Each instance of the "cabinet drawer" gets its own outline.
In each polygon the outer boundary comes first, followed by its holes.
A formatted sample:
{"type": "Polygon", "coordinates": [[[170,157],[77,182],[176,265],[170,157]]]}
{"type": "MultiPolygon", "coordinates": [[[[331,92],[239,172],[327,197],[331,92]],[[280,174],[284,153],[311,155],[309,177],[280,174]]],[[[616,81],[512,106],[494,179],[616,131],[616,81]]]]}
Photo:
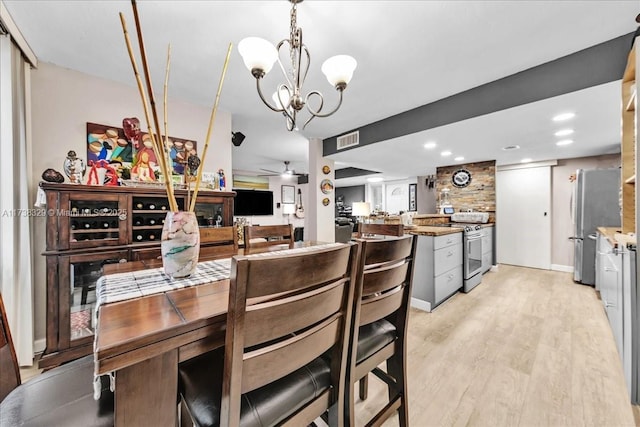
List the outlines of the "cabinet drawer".
{"type": "Polygon", "coordinates": [[[434,237],[434,250],[440,249],[446,247],[462,243],[462,232],[457,232],[459,233],[454,233],[446,235],[434,237]]]}
{"type": "Polygon", "coordinates": [[[463,259],[462,248],[462,244],[456,244],[458,245],[448,246],[434,251],[434,276],[438,276],[443,273],[457,266],[462,265],[463,259]]]}
{"type": "Polygon", "coordinates": [[[435,304],[437,304],[451,295],[461,288],[463,283],[462,272],[462,267],[458,266],[450,270],[435,278],[435,304]]]}

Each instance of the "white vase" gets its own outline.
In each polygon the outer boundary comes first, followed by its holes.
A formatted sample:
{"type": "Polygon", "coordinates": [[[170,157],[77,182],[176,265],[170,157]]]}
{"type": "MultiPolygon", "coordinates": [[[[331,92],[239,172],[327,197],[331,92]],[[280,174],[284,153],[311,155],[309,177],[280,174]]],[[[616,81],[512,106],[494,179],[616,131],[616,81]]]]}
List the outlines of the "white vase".
{"type": "Polygon", "coordinates": [[[162,232],[161,243],[161,249],[164,271],[167,275],[173,278],[189,277],[195,270],[198,262],[200,243],[199,227],[195,213],[182,211],[176,212],[167,212],[162,232]]]}

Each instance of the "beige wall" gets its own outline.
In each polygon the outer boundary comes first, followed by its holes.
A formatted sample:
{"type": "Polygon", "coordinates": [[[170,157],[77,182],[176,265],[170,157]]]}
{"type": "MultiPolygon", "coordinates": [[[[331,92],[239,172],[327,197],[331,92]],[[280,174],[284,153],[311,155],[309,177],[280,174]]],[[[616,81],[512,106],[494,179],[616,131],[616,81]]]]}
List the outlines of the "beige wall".
{"type": "Polygon", "coordinates": [[[567,238],[573,235],[573,225],[571,216],[570,205],[573,189],[573,185],[568,178],[579,169],[595,169],[620,167],[620,154],[559,160],[557,166],[552,168],[552,251],[551,256],[552,269],[556,266],[574,266],[574,249],[573,242],[567,238]]]}
{"type": "MultiPolygon", "coordinates": [[[[32,71],[33,173],[34,186],[40,181],[42,172],[49,167],[62,172],[62,165],[68,151],[74,149],[82,159],[86,159],[86,122],[91,122],[121,127],[122,118],[135,116],[140,119],[143,130],[147,130],[140,99],[132,77],[130,86],[95,77],[53,65],[40,62],[38,69],[32,71]]],[[[203,107],[169,99],[169,135],[197,141],[200,154],[203,147],[211,111],[209,106],[203,107]]],[[[39,218],[34,221],[34,246],[33,251],[35,294],[35,341],[45,338],[46,290],[45,259],[41,254],[45,248],[45,218],[39,218]]],[[[232,166],[231,151],[231,114],[218,110],[215,127],[204,164],[204,171],[214,171],[220,168],[225,170],[227,177],[231,177],[232,166]]],[[[156,89],[156,99],[162,99],[162,88],[156,89]]],[[[202,89],[212,92],[212,102],[216,87],[202,89]]],[[[32,188],[31,200],[35,200],[36,188],[32,188]]]]}

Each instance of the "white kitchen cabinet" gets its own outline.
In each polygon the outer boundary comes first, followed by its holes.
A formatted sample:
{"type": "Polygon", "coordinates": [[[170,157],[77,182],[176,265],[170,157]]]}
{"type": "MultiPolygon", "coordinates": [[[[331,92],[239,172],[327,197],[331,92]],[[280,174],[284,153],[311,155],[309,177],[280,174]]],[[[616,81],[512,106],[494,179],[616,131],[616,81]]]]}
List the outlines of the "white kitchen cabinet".
{"type": "Polygon", "coordinates": [[[483,232],[482,245],[482,273],[485,273],[490,270],[493,264],[493,236],[495,227],[484,227],[482,231],[483,232]]]}
{"type": "Polygon", "coordinates": [[[463,256],[462,231],[441,236],[418,236],[416,252],[416,259],[414,265],[412,300],[412,306],[423,310],[430,311],[463,287],[463,256]]]}
{"type": "Polygon", "coordinates": [[[606,312],[622,364],[627,387],[633,400],[638,398],[632,394],[633,359],[632,346],[634,326],[632,308],[635,304],[634,300],[636,297],[634,276],[635,272],[635,251],[630,251],[620,244],[614,246],[603,233],[597,232],[596,259],[596,287],[600,292],[600,296],[606,312]]]}

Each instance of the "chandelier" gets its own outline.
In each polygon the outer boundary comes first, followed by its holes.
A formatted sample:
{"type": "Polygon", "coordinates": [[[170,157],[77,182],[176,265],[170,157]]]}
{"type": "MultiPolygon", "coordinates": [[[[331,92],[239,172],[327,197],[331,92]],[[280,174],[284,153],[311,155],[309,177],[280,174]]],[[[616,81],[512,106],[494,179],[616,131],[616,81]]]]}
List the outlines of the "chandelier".
{"type": "Polygon", "coordinates": [[[297,4],[304,0],[289,0],[292,4],[290,15],[290,38],[281,40],[276,47],[266,40],[256,37],[249,37],[242,40],[238,45],[238,49],[246,66],[256,80],[257,91],[264,104],[273,111],[282,113],[285,117],[288,131],[297,130],[296,120],[298,114],[305,106],[311,116],[304,124],[303,129],[314,117],[327,117],[335,113],[342,105],[343,93],[352,77],[357,64],[355,59],[347,55],[337,55],[326,60],[322,65],[321,69],[329,82],[339,92],[339,99],[335,108],[328,112],[323,112],[324,98],[322,94],[316,90],[311,91],[303,98],[302,89],[310,64],[310,54],[303,42],[302,29],[297,26],[297,4]],[[276,90],[272,97],[273,105],[265,98],[260,84],[261,80],[272,68],[277,60],[286,81],[278,85],[276,90]],[[280,59],[280,51],[287,44],[291,68],[287,71],[280,59]],[[318,97],[318,108],[314,109],[309,102],[312,96],[318,97]]]}

